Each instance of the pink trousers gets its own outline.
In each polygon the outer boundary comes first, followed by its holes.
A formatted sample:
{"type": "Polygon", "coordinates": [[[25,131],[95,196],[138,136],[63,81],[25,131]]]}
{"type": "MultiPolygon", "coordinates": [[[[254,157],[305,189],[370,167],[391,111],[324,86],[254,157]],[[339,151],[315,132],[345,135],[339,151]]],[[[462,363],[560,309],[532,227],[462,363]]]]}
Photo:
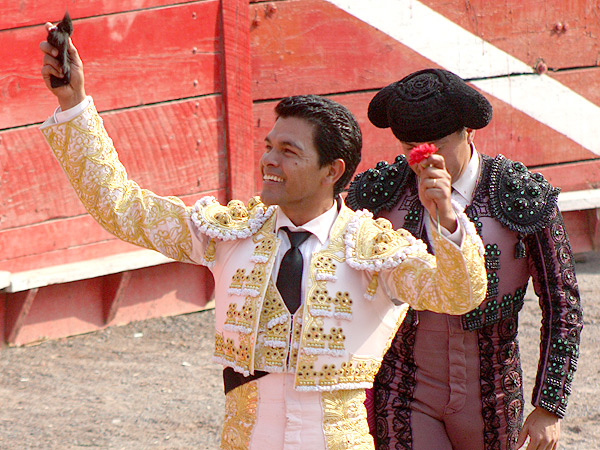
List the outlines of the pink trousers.
{"type": "MultiPolygon", "coordinates": [[[[385,386],[371,400],[367,399],[366,404],[369,408],[370,401],[379,402],[374,408],[378,411],[376,419],[379,433],[384,430],[385,446],[376,448],[427,450],[483,450],[485,429],[482,410],[479,348],[477,332],[463,331],[460,317],[437,314],[429,312],[418,312],[419,323],[414,342],[415,384],[406,386],[406,380],[413,379],[401,372],[406,369],[401,358],[392,362],[391,373],[385,386]],[[405,400],[413,387],[413,401],[405,400]],[[398,432],[409,427],[409,434],[398,432]]],[[[500,428],[498,437],[500,442],[507,442],[506,433],[500,428]]],[[[496,389],[496,398],[501,405],[503,393],[496,389]]],[[[369,418],[373,419],[374,411],[369,410],[369,418]]],[[[370,425],[375,425],[372,419],[370,425]]]]}

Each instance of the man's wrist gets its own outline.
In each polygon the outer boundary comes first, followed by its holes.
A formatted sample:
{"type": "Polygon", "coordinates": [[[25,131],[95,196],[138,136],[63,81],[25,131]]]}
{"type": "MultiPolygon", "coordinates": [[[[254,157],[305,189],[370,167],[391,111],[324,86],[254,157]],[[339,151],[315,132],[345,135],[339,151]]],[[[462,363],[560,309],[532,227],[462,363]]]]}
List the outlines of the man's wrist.
{"type": "Polygon", "coordinates": [[[66,111],[76,106],[86,99],[86,95],[85,92],[80,92],[63,99],[59,97],[59,104],[62,111],[66,111]]]}

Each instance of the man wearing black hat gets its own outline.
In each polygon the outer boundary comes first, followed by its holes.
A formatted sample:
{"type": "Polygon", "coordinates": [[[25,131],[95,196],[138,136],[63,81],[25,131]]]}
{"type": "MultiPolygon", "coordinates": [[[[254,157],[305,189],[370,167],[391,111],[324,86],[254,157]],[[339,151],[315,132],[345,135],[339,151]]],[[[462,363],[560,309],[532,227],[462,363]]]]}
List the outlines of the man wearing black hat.
{"type": "Polygon", "coordinates": [[[478,153],[473,142],[475,130],[485,127],[491,120],[492,108],[487,99],[454,74],[445,70],[427,69],[412,74],[382,89],[371,101],[368,112],[369,120],[379,128],[390,128],[402,145],[404,155],[398,156],[393,164],[383,162],[355,177],[346,200],[353,209],[367,208],[380,217],[388,218],[395,228],[402,227],[426,242],[430,241],[428,213],[419,200],[417,179],[423,171],[435,170],[440,177],[432,182],[442,187],[450,181],[452,185],[452,200],[462,207],[484,241],[488,286],[486,300],[476,309],[461,317],[411,310],[386,354],[374,386],[372,404],[378,449],[444,450],[449,449],[513,449],[521,447],[529,436],[528,450],[556,448],[578,355],[582,316],[571,248],[557,204],[558,189],[553,187],[538,173],[530,173],[524,165],[499,155],[494,158],[478,153]],[[532,401],[534,409],[523,425],[523,392],[517,333],[518,317],[530,277],[542,310],[540,357],[532,401]],[[443,158],[445,169],[408,163],[405,155],[421,143],[432,143],[439,149],[433,157],[443,158]]]}

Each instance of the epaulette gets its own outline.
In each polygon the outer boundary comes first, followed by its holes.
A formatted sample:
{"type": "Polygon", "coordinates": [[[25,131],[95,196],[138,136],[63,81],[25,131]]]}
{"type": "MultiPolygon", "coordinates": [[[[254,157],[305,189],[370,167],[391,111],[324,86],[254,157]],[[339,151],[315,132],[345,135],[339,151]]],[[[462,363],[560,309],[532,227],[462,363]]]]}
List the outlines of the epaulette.
{"type": "Polygon", "coordinates": [[[351,183],[348,190],[348,194],[346,198],[346,204],[354,210],[367,209],[376,215],[381,209],[389,209],[396,204],[403,189],[401,189],[406,181],[411,170],[404,155],[398,155],[393,164],[389,164],[385,161],[381,161],[373,168],[367,170],[357,175],[351,183]]]}
{"type": "Polygon", "coordinates": [[[522,163],[509,160],[502,155],[499,155],[493,160],[490,179],[490,202],[492,214],[505,226],[512,230],[524,235],[536,233],[546,227],[552,219],[560,189],[552,186],[545,179],[541,173],[532,173],[522,163]]]}
{"type": "Polygon", "coordinates": [[[344,239],[346,251],[346,262],[356,270],[367,270],[375,272],[396,267],[409,255],[414,253],[427,254],[427,247],[422,241],[417,239],[404,229],[394,230],[390,221],[384,218],[374,220],[372,214],[367,211],[357,211],[348,223],[344,235],[344,239]]]}
{"type": "Polygon", "coordinates": [[[241,200],[231,200],[226,206],[221,204],[213,197],[204,197],[196,202],[192,209],[191,218],[199,232],[212,238],[225,241],[248,238],[252,236],[260,229],[276,210],[276,206],[265,207],[258,196],[249,200],[247,207],[241,200]]]}

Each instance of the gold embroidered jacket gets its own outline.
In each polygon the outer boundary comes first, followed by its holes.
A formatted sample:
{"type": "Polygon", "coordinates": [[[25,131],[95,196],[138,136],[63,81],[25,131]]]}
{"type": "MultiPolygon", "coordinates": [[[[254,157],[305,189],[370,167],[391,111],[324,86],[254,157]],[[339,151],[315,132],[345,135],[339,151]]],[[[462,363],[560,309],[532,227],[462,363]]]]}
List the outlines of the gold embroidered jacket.
{"type": "Polygon", "coordinates": [[[175,197],[162,197],[143,189],[129,179],[94,107],[91,103],[84,112],[67,123],[42,125],[42,132],[88,211],[107,231],[128,242],[158,251],[178,261],[209,266],[215,279],[216,331],[215,360],[246,375],[258,370],[273,372],[295,371],[295,385],[298,390],[330,390],[369,388],[384,356],[408,307],[461,315],[482,303],[487,286],[481,241],[465,215],[458,217],[465,234],[461,248],[439,235],[434,238],[437,260],[428,254],[425,245],[403,230],[393,231],[390,222],[384,219],[373,220],[367,211],[354,212],[342,205],[325,247],[312,255],[304,304],[294,316],[290,315],[273,282],[271,274],[279,245],[275,232],[275,206],[266,207],[256,197],[247,204],[234,200],[223,206],[211,197],[202,198],[191,208],[175,197]]]}

